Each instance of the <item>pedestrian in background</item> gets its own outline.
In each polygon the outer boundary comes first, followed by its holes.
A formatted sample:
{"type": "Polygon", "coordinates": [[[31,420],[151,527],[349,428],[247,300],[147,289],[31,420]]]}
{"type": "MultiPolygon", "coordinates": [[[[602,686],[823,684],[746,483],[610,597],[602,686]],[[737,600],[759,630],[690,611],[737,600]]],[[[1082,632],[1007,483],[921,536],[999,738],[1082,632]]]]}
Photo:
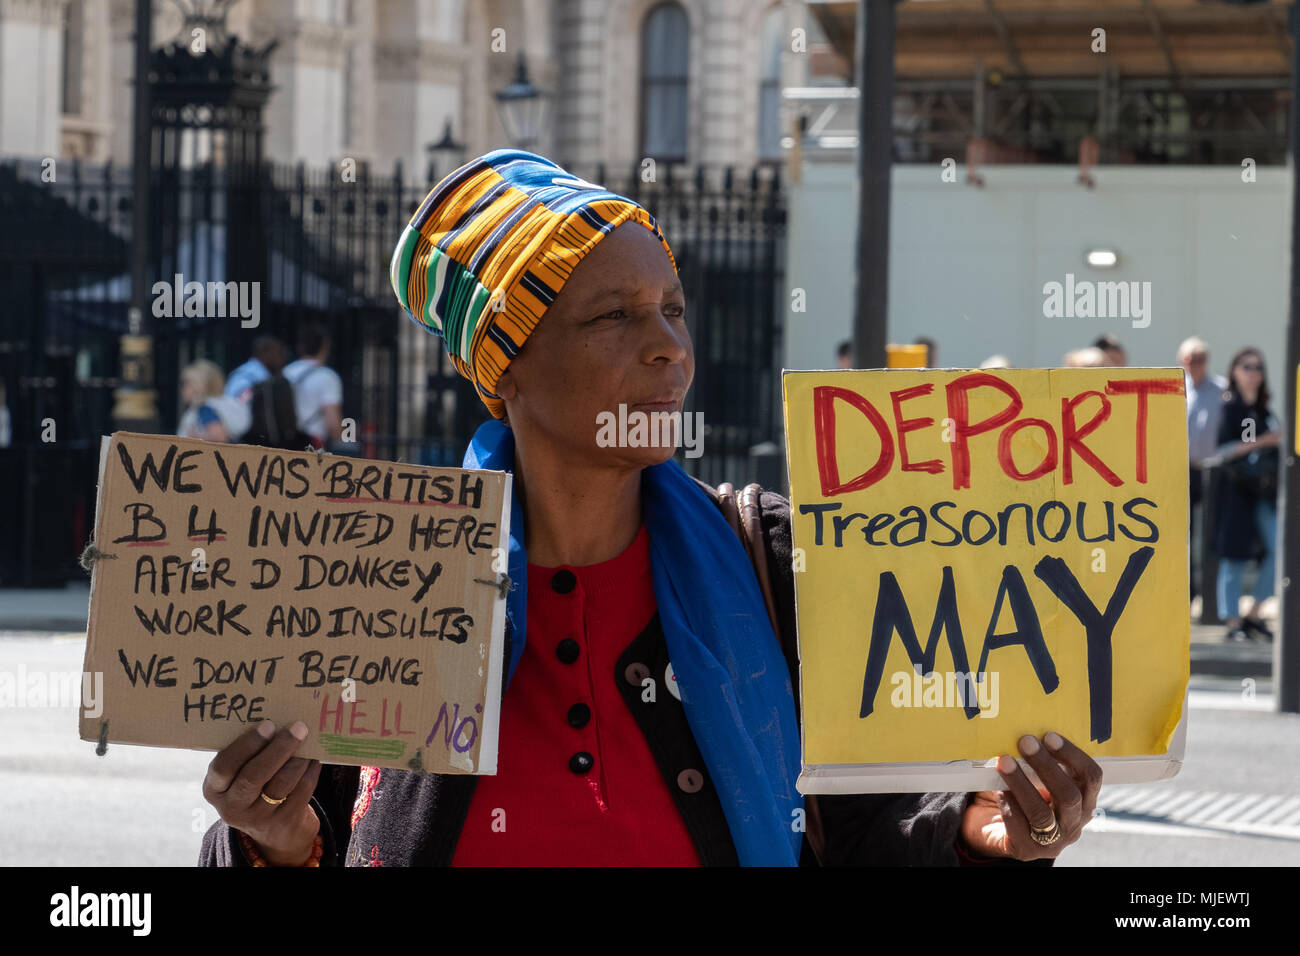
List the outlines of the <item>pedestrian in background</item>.
{"type": "Polygon", "coordinates": [[[269,379],[273,374],[282,370],[287,360],[287,349],[281,340],[271,335],[261,335],[254,340],[252,357],[231,372],[226,384],[225,393],[246,403],[251,401],[254,386],[269,379]]]}
{"type": "Polygon", "coordinates": [[[1067,352],[1063,358],[1063,366],[1069,368],[1094,368],[1107,367],[1108,361],[1106,354],[1100,349],[1096,347],[1089,347],[1067,352]]]}
{"type": "Polygon", "coordinates": [[[1185,373],[1185,387],[1187,410],[1189,471],[1189,542],[1193,542],[1189,564],[1191,597],[1196,597],[1198,593],[1196,566],[1200,550],[1196,545],[1196,515],[1204,498],[1204,471],[1207,461],[1213,458],[1216,452],[1227,384],[1226,379],[1209,373],[1208,345],[1198,337],[1189,337],[1178,347],[1177,358],[1185,373]]]}
{"type": "Polygon", "coordinates": [[[300,358],[286,366],[283,374],[293,387],[298,427],[308,435],[316,448],[323,449],[330,443],[338,443],[342,437],[341,407],[343,391],[342,380],[334,370],[325,365],[330,349],[330,338],[325,328],[318,324],[309,324],[300,331],[298,346],[300,358]]]}
{"type": "Polygon", "coordinates": [[[1227,617],[1229,641],[1251,639],[1251,631],[1272,640],[1272,633],[1259,618],[1260,604],[1274,592],[1276,530],[1277,526],[1276,497],[1278,484],[1280,423],[1268,410],[1269,396],[1262,353],[1247,346],[1236,353],[1229,367],[1228,392],[1218,432],[1219,454],[1223,460],[1224,476],[1219,484],[1216,505],[1216,545],[1220,560],[1217,585],[1220,613],[1227,617]],[[1257,555],[1261,555],[1251,608],[1243,616],[1239,611],[1243,573],[1248,562],[1257,555]]]}
{"type": "Polygon", "coordinates": [[[255,359],[265,371],[265,376],[240,393],[248,395],[247,402],[251,417],[251,424],[244,440],[248,444],[298,451],[314,449],[316,447],[306,433],[299,428],[294,388],[283,374],[288,351],[282,341],[271,336],[258,337],[254,345],[255,359]]]}
{"type": "Polygon", "coordinates": [[[852,369],[852,344],[851,340],[845,340],[838,345],[837,354],[837,367],[840,369],[852,369]]]}
{"type": "Polygon", "coordinates": [[[214,442],[237,442],[249,428],[251,417],[247,405],[223,393],[225,382],[220,368],[211,361],[200,359],[185,367],[180,375],[181,395],[185,410],[180,420],[177,435],[184,437],[197,438],[214,442]]]}
{"type": "Polygon", "coordinates": [[[1105,357],[1105,365],[1111,367],[1127,367],[1127,355],[1122,345],[1114,335],[1108,334],[1102,334],[1092,343],[1093,347],[1099,349],[1105,357]]]}

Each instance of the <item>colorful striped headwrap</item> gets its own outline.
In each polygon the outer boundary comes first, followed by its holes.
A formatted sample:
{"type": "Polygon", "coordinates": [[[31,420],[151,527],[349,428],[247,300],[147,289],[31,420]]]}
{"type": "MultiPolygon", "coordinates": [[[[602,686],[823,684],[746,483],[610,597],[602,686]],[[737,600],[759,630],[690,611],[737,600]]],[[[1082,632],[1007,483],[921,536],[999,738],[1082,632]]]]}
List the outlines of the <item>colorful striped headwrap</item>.
{"type": "Polygon", "coordinates": [[[414,321],[440,337],[456,370],[474,383],[479,395],[494,418],[504,417],[504,402],[494,393],[498,381],[581,260],[607,234],[625,221],[637,221],[659,238],[676,269],[675,259],[653,216],[637,203],[576,177],[548,159],[526,151],[500,148],[473,160],[446,177],[431,190],[402,233],[391,260],[390,279],[398,299],[414,321]]]}

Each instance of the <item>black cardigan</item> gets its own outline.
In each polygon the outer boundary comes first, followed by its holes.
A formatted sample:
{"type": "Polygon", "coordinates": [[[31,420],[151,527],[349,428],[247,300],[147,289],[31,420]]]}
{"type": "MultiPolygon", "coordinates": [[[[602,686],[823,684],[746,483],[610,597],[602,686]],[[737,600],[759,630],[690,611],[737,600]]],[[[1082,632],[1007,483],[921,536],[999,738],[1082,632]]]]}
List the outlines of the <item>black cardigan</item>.
{"type": "MultiPolygon", "coordinates": [[[[324,851],[321,866],[384,866],[449,865],[479,777],[384,768],[369,808],[353,831],[349,821],[359,786],[358,766],[324,766],[312,802],[321,822],[324,851]]],[[[722,808],[679,701],[671,694],[660,694],[651,705],[641,701],[641,675],[662,673],[668,663],[667,647],[657,616],[626,649],[609,679],[615,682],[635,717],[705,865],[737,865],[738,858],[722,808]]],[[[826,864],[959,865],[955,844],[969,795],[965,793],[818,796],[826,845],[826,864]]],[[[766,491],[761,496],[763,527],[769,568],[782,632],[795,634],[794,589],[789,503],[782,496],[766,491]]],[[[248,866],[235,830],[220,820],[205,833],[198,863],[202,866],[248,866]]],[[[805,837],[801,864],[817,863],[805,837]]],[[[509,661],[511,633],[507,624],[505,659],[509,661]]]]}
{"type": "MultiPolygon", "coordinates": [[[[1231,477],[1231,463],[1222,468],[1217,487],[1215,526],[1215,546],[1218,557],[1245,561],[1253,558],[1263,546],[1255,522],[1256,498],[1251,492],[1239,486],[1231,477]]],[[[1253,419],[1256,433],[1261,436],[1278,425],[1266,408],[1249,405],[1238,395],[1234,394],[1224,403],[1217,439],[1219,446],[1240,442],[1247,419],[1253,419]]],[[[1256,451],[1271,467],[1278,468],[1279,454],[1275,447],[1256,451]]]]}

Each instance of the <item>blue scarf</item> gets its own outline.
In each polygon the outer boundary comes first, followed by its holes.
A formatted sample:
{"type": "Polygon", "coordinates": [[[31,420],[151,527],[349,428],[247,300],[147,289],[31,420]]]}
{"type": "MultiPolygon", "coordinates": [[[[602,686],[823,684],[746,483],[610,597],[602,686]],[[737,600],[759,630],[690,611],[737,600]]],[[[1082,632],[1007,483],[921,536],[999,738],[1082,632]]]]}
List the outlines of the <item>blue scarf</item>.
{"type": "MultiPolygon", "coordinates": [[[[741,865],[798,866],[802,838],[795,821],[802,819],[803,799],[794,787],[800,768],[799,738],[789,674],[744,547],[719,510],[674,459],[643,470],[643,517],[650,539],[653,585],[660,619],[687,719],[718,792],[741,865]]],[[[508,663],[507,687],[525,647],[527,561],[522,510],[516,493],[511,502],[508,572],[514,586],[507,599],[507,617],[512,629],[511,659],[508,663]]],[[[509,429],[495,418],[480,426],[462,460],[464,468],[514,471],[514,438],[509,429]]]]}

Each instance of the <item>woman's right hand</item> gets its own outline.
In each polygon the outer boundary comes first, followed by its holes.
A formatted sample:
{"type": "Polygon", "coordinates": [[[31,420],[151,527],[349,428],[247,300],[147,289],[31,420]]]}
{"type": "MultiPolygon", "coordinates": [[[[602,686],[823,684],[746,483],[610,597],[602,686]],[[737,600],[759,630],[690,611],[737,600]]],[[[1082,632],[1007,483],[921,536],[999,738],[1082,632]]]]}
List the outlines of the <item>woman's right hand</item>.
{"type": "Polygon", "coordinates": [[[302,721],[277,732],[273,724],[264,719],[214,756],[209,766],[202,788],[203,796],[217,811],[223,821],[251,837],[268,864],[280,866],[298,866],[308,859],[321,822],[309,804],[321,770],[320,761],[292,756],[309,731],[302,721]],[[268,798],[284,801],[273,806],[261,797],[264,792],[268,798]]]}

